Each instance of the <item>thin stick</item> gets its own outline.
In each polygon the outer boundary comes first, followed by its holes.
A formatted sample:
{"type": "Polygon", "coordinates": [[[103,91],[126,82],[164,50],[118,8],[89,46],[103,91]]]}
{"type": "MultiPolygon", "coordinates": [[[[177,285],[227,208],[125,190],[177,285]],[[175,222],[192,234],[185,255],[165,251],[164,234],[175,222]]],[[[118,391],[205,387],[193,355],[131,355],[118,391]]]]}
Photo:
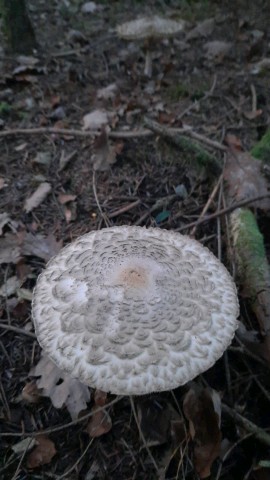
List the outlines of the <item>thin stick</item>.
{"type": "MultiPolygon", "coordinates": [[[[49,133],[57,135],[73,136],[86,137],[93,137],[100,134],[98,131],[90,130],[85,131],[72,129],[60,129],[52,127],[40,127],[38,128],[34,128],[22,129],[18,128],[5,130],[0,132],[0,138],[9,136],[18,135],[24,135],[47,134],[49,133]]],[[[154,135],[152,131],[148,129],[140,129],[142,130],[124,131],[120,131],[108,132],[108,136],[111,138],[132,138],[149,136],[154,135]]]]}
{"type": "Polygon", "coordinates": [[[252,113],[255,113],[257,109],[257,96],[255,86],[252,84],[251,83],[250,90],[251,88],[252,100],[252,113]]]}
{"type": "Polygon", "coordinates": [[[92,444],[94,440],[94,438],[92,438],[89,442],[87,446],[86,447],[83,452],[73,465],[63,474],[59,476],[57,476],[57,480],[61,480],[63,479],[73,471],[81,461],[82,459],[86,454],[88,450],[92,444]]]}
{"type": "Polygon", "coordinates": [[[260,441],[269,447],[270,445],[270,435],[264,430],[246,418],[241,415],[233,409],[230,407],[224,404],[222,404],[222,410],[226,413],[248,432],[252,434],[256,437],[256,439],[260,441]]]}
{"type": "Polygon", "coordinates": [[[218,470],[216,475],[215,480],[218,480],[220,477],[222,469],[224,463],[227,459],[233,450],[241,443],[252,435],[251,433],[248,433],[233,444],[226,452],[221,460],[220,464],[219,465],[218,470]]]}
{"type": "MultiPolygon", "coordinates": [[[[205,214],[208,210],[212,202],[216,195],[221,183],[223,178],[223,174],[221,174],[217,182],[208,199],[200,215],[198,220],[200,220],[205,214]]],[[[191,236],[194,236],[198,225],[194,225],[190,233],[191,236]]]]}
{"type": "Polygon", "coordinates": [[[196,132],[195,132],[191,129],[185,128],[185,126],[182,130],[186,135],[191,137],[203,143],[221,151],[225,152],[229,149],[224,145],[223,146],[220,142],[213,140],[212,140],[196,132]]]}
{"type": "Polygon", "coordinates": [[[212,85],[210,89],[201,99],[197,100],[194,102],[181,113],[178,117],[178,119],[181,119],[188,113],[197,105],[201,103],[211,96],[213,93],[215,89],[217,81],[217,77],[215,74],[214,77],[212,85]]]}
{"type": "Polygon", "coordinates": [[[36,335],[34,333],[30,332],[27,331],[20,328],[16,327],[13,326],[8,324],[0,323],[0,328],[4,330],[10,331],[30,337],[34,339],[36,339],[36,335]]]}
{"type": "Polygon", "coordinates": [[[270,197],[270,193],[248,199],[231,205],[216,212],[212,214],[210,214],[203,218],[199,218],[198,220],[173,230],[180,232],[199,225],[231,212],[238,208],[243,207],[251,203],[270,197]]]}
{"type": "Polygon", "coordinates": [[[26,436],[37,437],[41,435],[50,434],[56,432],[61,431],[64,429],[72,427],[77,424],[80,423],[89,418],[100,411],[103,411],[119,401],[122,400],[123,396],[118,396],[110,402],[108,403],[104,406],[100,407],[93,411],[89,412],[89,413],[66,424],[51,428],[46,429],[41,431],[33,432],[26,431],[17,433],[13,432],[0,432],[0,438],[3,437],[22,437],[26,436]]]}
{"type": "Polygon", "coordinates": [[[99,211],[107,227],[111,226],[110,225],[110,223],[108,219],[106,214],[103,212],[101,207],[100,204],[97,194],[96,185],[96,174],[95,170],[93,170],[93,174],[92,181],[93,191],[96,203],[99,211]]]}
{"type": "Polygon", "coordinates": [[[32,440],[30,437],[28,441],[26,446],[20,459],[15,472],[11,479],[12,480],[16,480],[21,467],[23,461],[27,452],[29,447],[32,440]]]}
{"type": "Polygon", "coordinates": [[[141,200],[139,199],[135,201],[121,208],[120,208],[109,214],[108,213],[108,218],[113,218],[134,208],[138,206],[141,202],[141,200]]]}
{"type": "MultiPolygon", "coordinates": [[[[30,135],[49,134],[84,137],[84,138],[98,136],[100,132],[93,130],[87,130],[85,131],[73,129],[60,129],[52,127],[40,127],[36,128],[28,128],[22,129],[20,128],[4,130],[0,132],[0,138],[15,135],[30,135]]],[[[210,139],[194,131],[189,126],[185,126],[182,128],[168,128],[168,130],[171,134],[184,133],[189,136],[216,149],[223,151],[227,151],[227,147],[216,141],[210,139]]],[[[129,131],[123,130],[108,132],[108,138],[117,139],[119,138],[124,139],[146,137],[152,136],[156,133],[152,130],[146,128],[142,129],[129,131]]]]}
{"type": "Polygon", "coordinates": [[[159,469],[155,460],[147,444],[138,419],[135,407],[133,398],[134,397],[130,396],[130,402],[132,410],[139,433],[144,445],[153,464],[157,472],[159,472],[159,469]]]}

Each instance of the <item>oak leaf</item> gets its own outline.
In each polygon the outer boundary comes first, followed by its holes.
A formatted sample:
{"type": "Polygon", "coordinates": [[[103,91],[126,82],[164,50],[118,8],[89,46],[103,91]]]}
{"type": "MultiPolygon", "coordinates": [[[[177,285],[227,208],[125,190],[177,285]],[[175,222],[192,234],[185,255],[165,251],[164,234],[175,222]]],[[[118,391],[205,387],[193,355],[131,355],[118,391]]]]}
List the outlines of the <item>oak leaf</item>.
{"type": "Polygon", "coordinates": [[[40,378],[36,380],[36,385],[41,391],[42,396],[50,397],[52,403],[55,408],[60,408],[66,406],[73,420],[76,419],[81,411],[87,409],[87,403],[90,399],[90,392],[88,387],[76,379],[72,378],[67,374],[62,371],[44,354],[42,354],[39,362],[30,372],[29,376],[40,377],[40,378]]]}

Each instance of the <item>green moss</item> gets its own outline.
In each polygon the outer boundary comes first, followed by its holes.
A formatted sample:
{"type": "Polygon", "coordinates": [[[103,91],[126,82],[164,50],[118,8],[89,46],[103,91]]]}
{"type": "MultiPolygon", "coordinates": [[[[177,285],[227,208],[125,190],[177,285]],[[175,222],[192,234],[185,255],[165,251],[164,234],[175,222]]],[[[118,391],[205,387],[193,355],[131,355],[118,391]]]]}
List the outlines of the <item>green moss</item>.
{"type": "Polygon", "coordinates": [[[270,164],[270,130],[268,130],[258,143],[255,145],[251,151],[251,154],[256,158],[266,163],[270,164]]]}
{"type": "Polygon", "coordinates": [[[0,102],[0,114],[1,116],[5,116],[9,115],[10,111],[11,113],[12,108],[8,103],[3,101],[4,102],[0,102]]]}
{"type": "Polygon", "coordinates": [[[185,84],[186,83],[179,83],[179,84],[169,87],[167,91],[167,96],[169,100],[173,101],[177,101],[182,98],[190,96],[190,86],[185,84]]]}
{"type": "Polygon", "coordinates": [[[231,222],[233,242],[240,280],[245,289],[251,298],[255,298],[257,294],[265,285],[265,280],[269,273],[269,269],[265,250],[263,236],[259,230],[254,214],[249,209],[236,209],[231,215],[231,222]]]}
{"type": "Polygon", "coordinates": [[[183,98],[190,97],[192,101],[195,101],[201,99],[205,94],[205,92],[208,88],[207,84],[201,82],[199,86],[194,83],[194,84],[182,82],[175,85],[173,85],[167,89],[167,98],[171,101],[177,101],[183,98]]]}

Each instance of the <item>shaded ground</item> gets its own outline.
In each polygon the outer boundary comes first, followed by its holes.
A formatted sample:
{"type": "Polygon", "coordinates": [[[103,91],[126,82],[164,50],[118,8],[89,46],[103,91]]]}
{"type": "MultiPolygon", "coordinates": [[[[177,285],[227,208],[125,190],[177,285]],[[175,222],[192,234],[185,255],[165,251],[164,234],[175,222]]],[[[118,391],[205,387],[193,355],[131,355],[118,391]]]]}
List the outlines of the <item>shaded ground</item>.
{"type": "MultiPolygon", "coordinates": [[[[269,126],[269,101],[270,95],[269,66],[262,68],[257,63],[269,56],[269,2],[226,2],[168,2],[100,2],[93,14],[81,13],[82,2],[41,2],[32,2],[30,12],[42,51],[37,56],[39,62],[33,67],[25,66],[25,61],[1,54],[0,108],[2,129],[53,127],[81,130],[84,116],[95,109],[106,109],[112,113],[111,131],[136,132],[131,138],[110,139],[111,145],[117,145],[117,160],[107,171],[93,173],[93,136],[44,134],[0,136],[1,159],[0,164],[0,210],[11,218],[2,229],[4,234],[52,236],[46,245],[48,258],[62,245],[88,231],[111,225],[137,224],[172,229],[186,228],[183,233],[190,233],[189,223],[197,220],[217,180],[209,168],[196,168],[192,155],[184,153],[155,135],[137,136],[138,131],[144,128],[144,114],[169,127],[192,127],[193,131],[221,143],[229,132],[236,135],[248,151],[261,137],[269,126]],[[143,44],[119,40],[115,33],[115,25],[138,15],[153,12],[176,19],[183,18],[187,21],[185,31],[174,39],[157,42],[154,49],[154,73],[152,79],[143,78],[143,44]],[[33,211],[25,213],[24,203],[43,181],[51,184],[51,192],[33,211]],[[213,17],[212,28],[189,35],[197,23],[213,17]],[[99,98],[98,90],[111,84],[118,86],[110,99],[99,98]],[[205,44],[213,41],[227,42],[217,51],[205,44]],[[60,160],[70,155],[70,160],[63,169],[60,160]]],[[[110,407],[113,429],[98,439],[90,439],[85,430],[86,422],[75,422],[69,427],[70,416],[65,408],[55,409],[48,398],[35,405],[20,399],[21,392],[29,378],[29,371],[39,360],[40,350],[36,341],[19,330],[31,331],[30,302],[24,290],[18,295],[15,290],[11,295],[1,297],[0,342],[2,363],[1,392],[3,403],[0,413],[2,433],[2,453],[0,463],[1,478],[22,480],[28,478],[107,479],[198,478],[193,467],[193,448],[188,436],[183,440],[169,420],[156,431],[165,430],[151,451],[153,459],[140,438],[129,400],[121,399],[110,407]],[[49,463],[33,470],[28,467],[23,452],[15,456],[10,447],[23,437],[23,432],[47,430],[58,452],[49,463]],[[15,332],[4,325],[19,328],[15,332]]],[[[197,382],[220,391],[223,400],[262,428],[269,429],[269,373],[264,363],[252,358],[236,340],[225,356],[197,382]]],[[[269,459],[269,448],[240,430],[229,416],[222,415],[223,450],[229,447],[231,451],[223,465],[217,459],[213,466],[213,479],[267,479],[267,470],[258,466],[260,461],[269,459]]],[[[18,264],[7,261],[2,264],[0,286],[13,275],[21,278],[20,288],[30,292],[47,258],[30,248],[18,264]]],[[[195,237],[213,251],[233,271],[228,255],[226,222],[222,216],[221,225],[216,220],[198,226],[195,237]]],[[[177,413],[177,421],[181,423],[182,400],[187,388],[179,388],[174,392],[157,395],[145,406],[149,399],[137,401],[156,419],[170,404],[177,413]]],[[[242,296],[242,320],[249,327],[256,325],[242,296]]],[[[269,251],[269,220],[258,213],[258,218],[269,251]]],[[[213,212],[225,206],[221,187],[208,212],[213,212]]],[[[221,150],[204,145],[221,163],[225,153],[221,150]]]]}

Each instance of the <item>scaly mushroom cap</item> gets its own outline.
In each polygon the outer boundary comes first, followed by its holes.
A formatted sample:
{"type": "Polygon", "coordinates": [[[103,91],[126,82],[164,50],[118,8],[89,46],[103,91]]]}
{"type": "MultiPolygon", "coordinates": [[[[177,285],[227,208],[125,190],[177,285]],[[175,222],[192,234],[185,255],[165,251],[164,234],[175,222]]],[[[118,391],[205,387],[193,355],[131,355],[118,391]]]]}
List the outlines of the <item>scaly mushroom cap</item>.
{"type": "Polygon", "coordinates": [[[172,389],[189,381],[213,365],[231,342],[237,327],[238,304],[235,286],[227,270],[211,252],[196,241],[178,233],[159,229],[124,226],[104,229],[86,234],[65,248],[48,263],[47,267],[39,277],[34,293],[33,316],[37,337],[44,350],[61,369],[90,386],[116,394],[137,395],[172,389]]]}
{"type": "Polygon", "coordinates": [[[153,16],[151,17],[145,17],[139,18],[133,21],[130,21],[118,26],[117,29],[118,36],[126,40],[140,40],[151,38],[156,38],[173,36],[183,30],[184,26],[184,21],[177,21],[159,17],[160,16],[153,16]]]}

